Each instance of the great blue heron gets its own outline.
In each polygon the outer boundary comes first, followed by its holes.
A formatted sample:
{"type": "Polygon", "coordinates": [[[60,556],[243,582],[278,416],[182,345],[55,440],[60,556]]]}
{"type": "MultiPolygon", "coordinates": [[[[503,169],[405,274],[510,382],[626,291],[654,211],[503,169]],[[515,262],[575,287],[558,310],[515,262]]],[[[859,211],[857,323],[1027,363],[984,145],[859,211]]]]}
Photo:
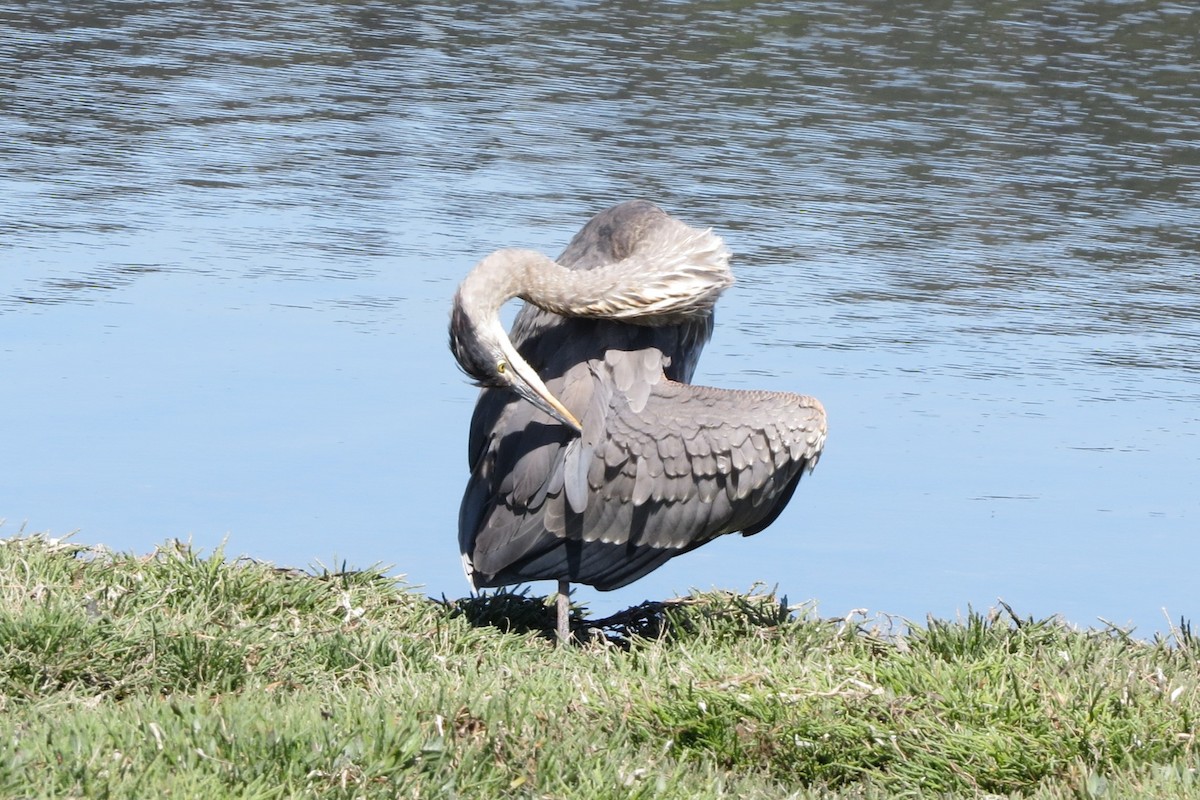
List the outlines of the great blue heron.
{"type": "Polygon", "coordinates": [[[786,393],[718,389],[689,384],[699,356],[713,329],[712,305],[733,280],[728,268],[729,252],[719,237],[687,226],[646,201],[629,201],[599,213],[575,236],[557,262],[531,250],[501,249],[481,260],[457,289],[450,326],[450,346],[461,368],[482,387],[468,435],[471,474],[459,513],[459,541],[468,578],[476,589],[546,579],[558,580],[558,636],[567,639],[569,582],[583,583],[603,591],[625,586],[676,556],[726,533],[756,534],[774,521],[789,500],[802,474],[815,466],[826,438],[826,412],[815,398],[786,393]],[[516,296],[526,301],[507,336],[498,315],[502,304],[516,296]]]}

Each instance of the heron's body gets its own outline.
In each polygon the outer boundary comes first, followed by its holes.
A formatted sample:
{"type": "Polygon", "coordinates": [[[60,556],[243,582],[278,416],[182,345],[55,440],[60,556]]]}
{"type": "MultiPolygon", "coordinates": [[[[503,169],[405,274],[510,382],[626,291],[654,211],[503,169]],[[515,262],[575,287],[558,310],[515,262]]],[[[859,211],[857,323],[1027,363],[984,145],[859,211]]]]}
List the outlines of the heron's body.
{"type": "MultiPolygon", "coordinates": [[[[628,584],[674,557],[729,532],[757,533],[777,518],[804,472],[815,466],[826,436],[825,413],[816,399],[787,393],[725,390],[689,384],[698,358],[712,331],[712,303],[729,282],[728,253],[714,235],[688,228],[647,202],[629,202],[600,213],[582,229],[556,263],[601,283],[585,288],[542,285],[540,276],[558,268],[526,250],[495,253],[523,266],[491,269],[505,282],[518,271],[522,285],[497,288],[482,264],[460,290],[451,327],[453,349],[463,367],[484,385],[472,420],[469,441],[470,478],[460,510],[459,539],[468,577],[477,588],[546,579],[580,582],[605,591],[628,584]],[[568,413],[547,406],[516,383],[517,363],[487,370],[489,351],[471,337],[485,315],[475,293],[526,297],[511,331],[512,344],[548,391],[568,413]],[[564,307],[563,297],[581,296],[576,308],[564,307]],[[561,316],[537,305],[564,312],[586,316],[561,316]]],[[[545,281],[575,283],[580,276],[563,273],[545,281]]]]}

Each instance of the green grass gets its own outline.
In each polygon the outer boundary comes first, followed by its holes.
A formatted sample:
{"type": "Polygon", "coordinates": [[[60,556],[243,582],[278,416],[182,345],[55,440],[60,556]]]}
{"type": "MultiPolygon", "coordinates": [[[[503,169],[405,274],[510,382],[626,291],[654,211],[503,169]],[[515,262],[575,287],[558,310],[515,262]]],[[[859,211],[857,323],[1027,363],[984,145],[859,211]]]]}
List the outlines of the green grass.
{"type": "Polygon", "coordinates": [[[896,625],[862,619],[824,620],[771,596],[711,594],[640,606],[606,621],[575,621],[580,645],[555,649],[549,637],[552,615],[543,599],[519,592],[452,601],[433,601],[375,570],[302,572],[201,554],[174,542],[140,558],[34,536],[0,541],[0,797],[625,798],[635,797],[848,798],[1011,795],[1043,798],[1200,797],[1196,744],[1200,643],[1184,625],[1167,638],[1139,642],[1120,629],[1078,631],[1058,621],[1020,618],[1007,608],[958,620],[896,625]]]}

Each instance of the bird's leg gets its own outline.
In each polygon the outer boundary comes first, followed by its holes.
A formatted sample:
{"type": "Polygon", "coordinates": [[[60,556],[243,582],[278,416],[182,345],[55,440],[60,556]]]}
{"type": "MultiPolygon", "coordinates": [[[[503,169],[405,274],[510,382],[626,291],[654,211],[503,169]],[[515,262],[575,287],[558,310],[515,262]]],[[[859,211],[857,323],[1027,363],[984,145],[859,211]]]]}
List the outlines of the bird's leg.
{"type": "Polygon", "coordinates": [[[566,645],[570,638],[569,615],[569,580],[558,580],[557,607],[557,641],[560,646],[566,645]]]}

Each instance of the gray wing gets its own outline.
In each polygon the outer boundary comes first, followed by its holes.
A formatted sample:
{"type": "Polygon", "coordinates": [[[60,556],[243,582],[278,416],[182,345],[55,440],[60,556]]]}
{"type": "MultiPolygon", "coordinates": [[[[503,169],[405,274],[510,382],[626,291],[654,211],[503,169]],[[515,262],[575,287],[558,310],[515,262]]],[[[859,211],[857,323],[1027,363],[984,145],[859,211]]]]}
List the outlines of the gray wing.
{"type": "MultiPolygon", "coordinates": [[[[814,465],[824,439],[824,412],[814,400],[794,395],[727,391],[686,385],[712,329],[711,315],[655,327],[558,316],[527,305],[517,316],[510,338],[550,389],[585,425],[580,437],[506,390],[483,389],[473,415],[469,443],[471,474],[460,510],[459,540],[469,576],[479,588],[543,579],[566,579],[608,590],[631,582],[673,557],[728,531],[756,532],[770,523],[786,504],[803,470],[814,465]]],[[[557,261],[584,270],[625,257],[652,226],[678,223],[649,203],[635,201],[601,212],[582,229],[557,261]]]]}
{"type": "Polygon", "coordinates": [[[825,413],[816,399],[791,394],[724,390],[669,381],[650,351],[613,351],[568,370],[566,403],[583,423],[583,435],[524,446],[518,440],[489,450],[480,466],[481,489],[498,476],[500,492],[471,512],[478,515],[470,554],[477,586],[496,585],[561,577],[607,590],[628,584],[675,556],[729,532],[755,533],[769,525],[785,506],[802,474],[815,466],[825,439],[825,413]],[[644,380],[657,370],[657,381],[644,380]]]}

